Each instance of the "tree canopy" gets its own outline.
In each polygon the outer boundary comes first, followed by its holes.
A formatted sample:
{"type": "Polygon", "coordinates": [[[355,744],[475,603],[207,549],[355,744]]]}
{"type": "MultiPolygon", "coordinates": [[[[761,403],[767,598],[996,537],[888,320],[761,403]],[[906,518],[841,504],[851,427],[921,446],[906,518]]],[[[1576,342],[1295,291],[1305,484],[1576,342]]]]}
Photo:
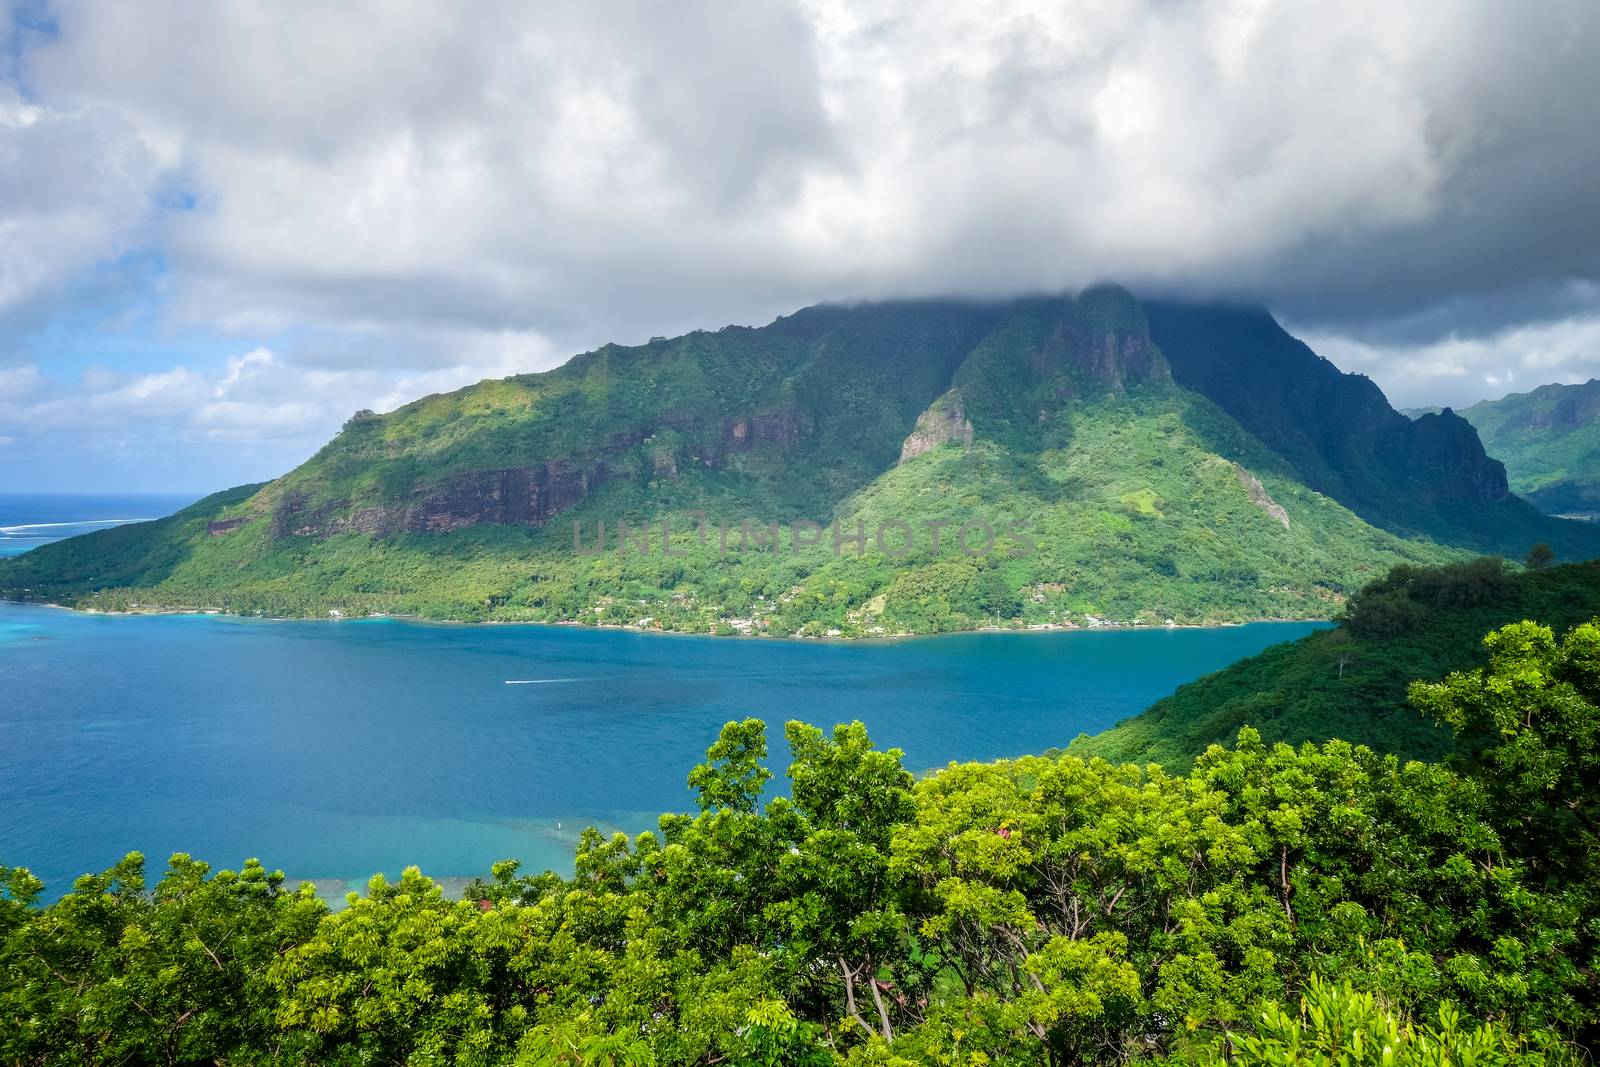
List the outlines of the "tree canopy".
{"type": "Polygon", "coordinates": [[[1413,688],[1415,706],[1462,735],[1461,752],[1448,763],[1411,762],[1343,742],[1271,746],[1246,727],[1231,747],[1211,746],[1186,774],[1064,755],[951,765],[917,779],[857,721],[826,731],[790,722],[786,795],[771,796],[762,723],[730,722],[689,779],[699,804],[639,836],[583,834],[571,878],[502,863],[455,901],[414,868],[392,882],[379,877],[337,912],[254,861],[227,872],[178,854],[152,887],[137,853],[43,907],[39,882],[21,868],[0,868],[0,1062],[34,1064],[1060,1064],[1083,1063],[1546,1064],[1574,1062],[1596,1033],[1595,935],[1600,923],[1595,837],[1596,730],[1600,725],[1600,626],[1583,624],[1562,637],[1527,621],[1489,634],[1485,666],[1413,688]]]}

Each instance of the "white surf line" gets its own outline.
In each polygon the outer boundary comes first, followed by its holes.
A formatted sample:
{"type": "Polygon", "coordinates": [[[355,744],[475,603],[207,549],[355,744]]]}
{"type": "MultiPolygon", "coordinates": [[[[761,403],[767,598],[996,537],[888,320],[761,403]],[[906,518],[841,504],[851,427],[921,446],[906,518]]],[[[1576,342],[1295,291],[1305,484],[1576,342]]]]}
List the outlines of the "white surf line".
{"type": "Polygon", "coordinates": [[[82,520],[70,522],[64,522],[29,524],[9,526],[0,526],[0,534],[11,534],[25,531],[88,525],[123,524],[149,520],[120,518],[115,519],[82,520]]]}
{"type": "Polygon", "coordinates": [[[543,684],[574,682],[582,680],[578,678],[551,678],[549,679],[508,679],[503,684],[512,685],[543,684]]]}

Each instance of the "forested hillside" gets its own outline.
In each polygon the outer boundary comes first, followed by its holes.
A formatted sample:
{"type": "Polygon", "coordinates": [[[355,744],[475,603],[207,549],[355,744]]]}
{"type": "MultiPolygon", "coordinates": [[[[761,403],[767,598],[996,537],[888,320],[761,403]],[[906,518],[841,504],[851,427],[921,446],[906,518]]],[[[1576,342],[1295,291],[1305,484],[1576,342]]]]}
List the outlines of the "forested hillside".
{"type": "Polygon", "coordinates": [[[1361,375],[1344,373],[1287,333],[1264,311],[1150,304],[1148,310],[1153,339],[1168,353],[1175,381],[1211,399],[1282,457],[1301,483],[1336,499],[1374,525],[1405,535],[1430,537],[1483,552],[1519,555],[1537,541],[1549,540],[1567,560],[1595,556],[1589,532],[1571,523],[1551,525],[1537,510],[1510,494],[1505,468],[1495,453],[1487,454],[1471,424],[1449,411],[1422,413],[1412,420],[1392,409],[1375,383],[1361,375]]]}
{"type": "Polygon", "coordinates": [[[1438,680],[1450,671],[1475,666],[1484,657],[1475,635],[1523,618],[1541,619],[1560,631],[1600,614],[1600,561],[1515,572],[1499,559],[1486,558],[1437,568],[1401,568],[1355,595],[1337,626],[1273,648],[1183,686],[1142,713],[1070,746],[1073,753],[1119,761],[1158,762],[1172,769],[1184,769],[1211,744],[1228,744],[1243,726],[1252,726],[1266,741],[1296,744],[1338,738],[1407,757],[1439,758],[1456,747],[1452,734],[1408,705],[1407,684],[1414,679],[1438,680]]]}
{"type": "Polygon", "coordinates": [[[385,416],[359,412],[313,459],[276,481],[217,494],[175,517],[48,545],[0,566],[0,594],[112,610],[209,609],[292,616],[385,612],[470,620],[576,621],[715,632],[869,635],[1005,626],[1191,623],[1332,616],[1349,595],[1398,563],[1433,564],[1485,549],[1521,556],[1534,541],[1550,542],[1564,560],[1600,555],[1600,528],[1548,518],[1508,493],[1503,472],[1460,419],[1408,420],[1391,410],[1370,382],[1337,372],[1259,312],[1143,306],[1122,290],[1103,286],[1076,297],[1036,298],[995,305],[935,301],[809,308],[759,329],[734,328],[585,353],[559,368],[422,399],[385,416]]]}
{"type": "Polygon", "coordinates": [[[1244,729],[1233,748],[1211,748],[1185,773],[1064,756],[949,766],[917,781],[857,723],[827,733],[791,722],[786,795],[764,803],[766,739],[759,719],[729,724],[690,777],[700,811],[670,815],[637,839],[584,834],[572,877],[522,874],[508,861],[454,902],[414,869],[329,914],[308,886],[295,891],[254,861],[222,873],[181,855],[152,886],[137,855],[45,907],[33,906],[41,887],[24,869],[0,867],[0,1061],[33,1064],[926,1064],[1549,1064],[1582,1062],[1598,1028],[1594,932],[1599,929],[1600,625],[1584,624],[1563,637],[1525,621],[1491,634],[1486,666],[1411,690],[1417,709],[1461,734],[1466,757],[1455,766],[1400,760],[1340,741],[1294,749],[1244,729]]]}
{"type": "Polygon", "coordinates": [[[1477,430],[1491,454],[1505,463],[1512,488],[1547,513],[1600,517],[1600,379],[1578,385],[1547,384],[1527,393],[1512,394],[1498,400],[1481,402],[1460,412],[1477,430]]]}

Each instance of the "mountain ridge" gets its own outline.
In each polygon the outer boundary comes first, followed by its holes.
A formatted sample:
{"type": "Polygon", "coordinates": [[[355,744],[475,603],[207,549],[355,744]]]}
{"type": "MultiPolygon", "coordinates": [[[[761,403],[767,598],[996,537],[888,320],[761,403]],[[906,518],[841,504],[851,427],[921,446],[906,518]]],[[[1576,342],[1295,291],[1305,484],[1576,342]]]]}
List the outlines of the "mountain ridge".
{"type": "Polygon", "coordinates": [[[619,622],[679,629],[855,634],[922,632],[975,626],[1234,621],[1258,617],[1327,617],[1350,592],[1397,563],[1436,563],[1487,547],[1519,554],[1535,539],[1556,542],[1562,555],[1600,554],[1600,533],[1543,517],[1506,490],[1504,473],[1461,419],[1415,424],[1390,409],[1372,383],[1343,374],[1282,331],[1264,312],[1141,303],[1116,286],[1004,302],[916,301],[809,307],[763,327],[732,327],[582,353],[554,370],[493,380],[412,402],[386,415],[359,413],[309,461],[266,486],[229,490],[155,529],[128,527],[47,547],[0,569],[0,591],[111,609],[187,607],[298,615],[392,611],[443,617],[619,622]],[[576,553],[583,531],[626,519],[634,530],[687,510],[715,523],[833,527],[832,554],[825,535],[764,556],[709,551],[706,528],[674,530],[671,554],[576,553]],[[939,529],[990,531],[983,556],[938,546],[939,529]],[[878,532],[839,552],[840,526],[878,532]],[[907,543],[899,552],[882,537],[887,527],[907,543]]]}
{"type": "Polygon", "coordinates": [[[1600,516],[1600,378],[1579,384],[1547,384],[1525,393],[1513,393],[1496,400],[1482,401],[1458,413],[1475,427],[1488,449],[1504,460],[1514,489],[1545,513],[1600,516]]]}
{"type": "Polygon", "coordinates": [[[1255,435],[1271,442],[1306,486],[1334,497],[1370,522],[1403,536],[1442,537],[1479,551],[1506,552],[1515,548],[1506,541],[1510,529],[1532,539],[1545,527],[1530,509],[1513,500],[1503,463],[1489,456],[1468,421],[1448,411],[1410,419],[1391,408],[1378,386],[1365,376],[1345,373],[1283,330],[1263,309],[1235,310],[1156,303],[1149,305],[1153,337],[1169,355],[1176,382],[1213,399],[1255,435]],[[1292,377],[1278,373],[1291,358],[1303,370],[1292,377]]]}

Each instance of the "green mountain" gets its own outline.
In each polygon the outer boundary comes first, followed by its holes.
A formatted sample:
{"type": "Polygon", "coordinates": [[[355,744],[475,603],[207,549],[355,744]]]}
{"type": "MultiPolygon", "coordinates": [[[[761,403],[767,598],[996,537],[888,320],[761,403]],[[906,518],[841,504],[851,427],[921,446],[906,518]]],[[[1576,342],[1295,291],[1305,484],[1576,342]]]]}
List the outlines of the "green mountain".
{"type": "Polygon", "coordinates": [[[1580,559],[1595,555],[1593,535],[1569,525],[1554,527],[1510,493],[1504,467],[1486,455],[1471,422],[1447,409],[1410,419],[1391,408],[1378,387],[1365,376],[1345,373],[1287,334],[1266,312],[1204,307],[1174,307],[1156,304],[1148,306],[1152,337],[1168,355],[1176,382],[1213,400],[1250,432],[1273,446],[1300,482],[1339,501],[1371,523],[1401,535],[1427,537],[1484,552],[1514,554],[1548,535],[1561,558],[1580,559]]]}
{"type": "Polygon", "coordinates": [[[1511,487],[1541,510],[1553,514],[1600,516],[1600,378],[1580,385],[1547,384],[1535,390],[1473,405],[1459,414],[1476,428],[1488,451],[1505,463],[1511,487]]]}
{"type": "Polygon", "coordinates": [[[758,329],[735,327],[586,353],[551,371],[496,380],[414,402],[386,416],[359,413],[311,460],[274,482],[220,493],[170,518],[50,544],[0,566],[0,592],[116,610],[196,608],[288,615],[407,613],[454,619],[563,620],[730,632],[876,634],[974,627],[1328,617],[1349,594],[1398,563],[1434,563],[1485,549],[1519,554],[1546,540],[1566,559],[1600,554],[1600,529],[1548,518],[1508,493],[1502,466],[1485,456],[1471,428],[1452,415],[1413,423],[1391,410],[1369,381],[1340,374],[1258,312],[1142,304],[1115,287],[991,305],[943,300],[809,308],[758,329]]]}
{"type": "Polygon", "coordinates": [[[1100,734],[1078,738],[1067,751],[1078,756],[1102,756],[1114,762],[1152,762],[1183,769],[1212,744],[1232,745],[1242,726],[1253,726],[1266,742],[1323,742],[1334,738],[1413,758],[1436,759],[1454,747],[1450,732],[1414,710],[1407,701],[1407,685],[1414,680],[1437,681],[1452,671],[1477,667],[1485,657],[1478,638],[1493,629],[1526,619],[1539,621],[1559,633],[1600,616],[1600,560],[1516,573],[1495,559],[1481,559],[1432,568],[1401,568],[1351,598],[1346,615],[1336,627],[1276,646],[1184,686],[1146,710],[1100,734]]]}

